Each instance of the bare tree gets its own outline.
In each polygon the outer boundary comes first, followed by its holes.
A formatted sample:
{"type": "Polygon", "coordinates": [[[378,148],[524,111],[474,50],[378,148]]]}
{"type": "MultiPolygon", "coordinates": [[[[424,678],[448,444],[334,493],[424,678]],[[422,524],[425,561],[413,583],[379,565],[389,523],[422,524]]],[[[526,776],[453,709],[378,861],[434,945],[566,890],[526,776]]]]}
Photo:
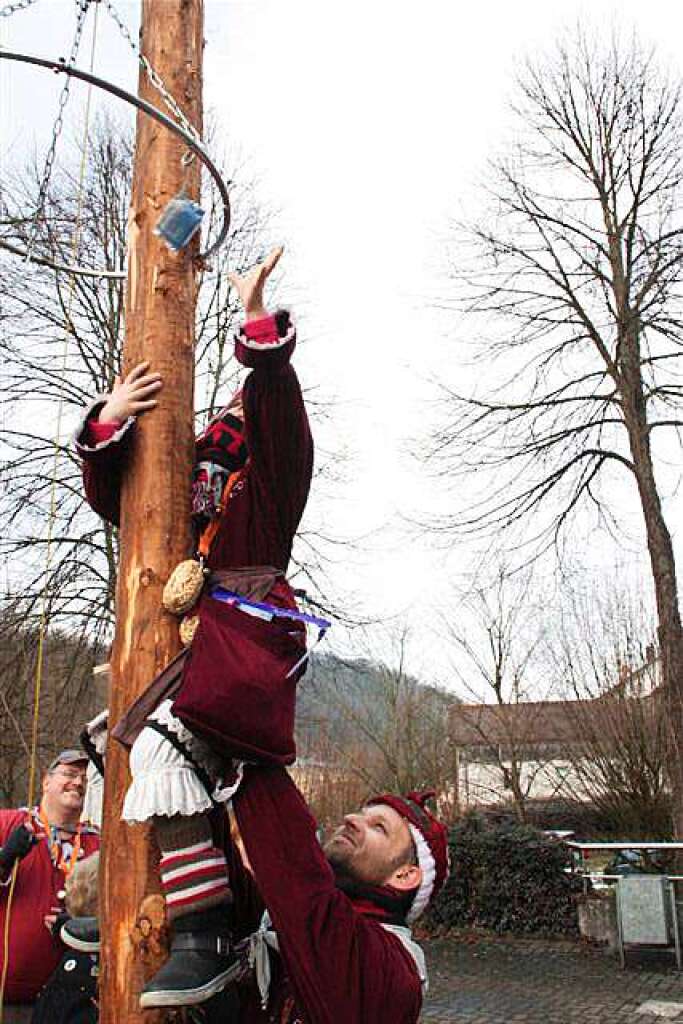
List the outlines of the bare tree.
{"type": "Polygon", "coordinates": [[[668,838],[671,830],[671,795],[667,778],[667,715],[661,692],[660,663],[655,644],[655,625],[640,596],[631,595],[608,583],[584,595],[573,593],[566,603],[560,628],[548,641],[554,670],[563,693],[568,699],[564,706],[571,727],[572,741],[563,751],[568,765],[557,794],[592,804],[615,833],[634,838],[668,838]]]}
{"type": "MultiPolygon", "coordinates": [[[[537,701],[539,683],[536,664],[541,638],[537,613],[532,604],[532,573],[528,570],[522,575],[512,574],[501,564],[490,584],[476,586],[459,600],[455,611],[448,615],[444,632],[452,652],[451,662],[456,692],[462,703],[454,704],[450,714],[451,738],[455,744],[470,751],[472,760],[484,768],[479,771],[478,798],[494,800],[503,790],[510,793],[516,815],[522,823],[527,820],[527,806],[537,776],[543,769],[549,753],[545,742],[539,740],[539,730],[545,719],[543,703],[537,701]]],[[[462,763],[463,772],[467,773],[467,764],[462,763]]]]}
{"type": "Polygon", "coordinates": [[[297,786],[304,797],[320,827],[324,829],[338,825],[346,814],[362,805],[370,792],[367,783],[349,768],[344,751],[340,757],[340,746],[328,721],[324,719],[315,721],[308,719],[302,726],[302,731],[309,736],[315,730],[315,740],[306,744],[307,754],[302,755],[302,746],[299,740],[299,755],[296,763],[290,770],[297,786]]]}
{"type": "Polygon", "coordinates": [[[39,701],[36,692],[36,664],[38,657],[38,635],[36,629],[27,628],[22,609],[5,606],[0,617],[0,805],[15,806],[26,801],[28,782],[28,770],[35,739],[37,783],[41,772],[60,749],[77,745],[81,728],[97,711],[97,688],[93,685],[92,672],[100,653],[84,634],[69,634],[56,630],[51,631],[44,640],[46,668],[40,681],[39,701]],[[34,722],[36,703],[39,713],[34,722]]]}
{"type": "MultiPolygon", "coordinates": [[[[7,565],[8,597],[35,621],[41,607],[41,595],[48,596],[48,621],[78,629],[85,624],[94,638],[107,634],[112,621],[118,551],[116,530],[96,518],[83,502],[79,465],[68,436],[90,396],[109,390],[120,365],[124,310],[122,281],[77,277],[19,261],[0,249],[2,280],[0,287],[0,386],[4,413],[0,431],[0,554],[7,565]],[[55,408],[62,408],[60,436],[55,446],[55,408]]],[[[125,257],[132,153],[130,136],[107,119],[95,125],[88,139],[83,189],[68,162],[55,167],[33,245],[34,253],[64,263],[73,263],[74,233],[78,235],[77,257],[80,264],[122,269],[125,257]]],[[[246,183],[232,187],[233,214],[228,242],[201,276],[197,331],[197,414],[200,424],[219,408],[219,393],[238,377],[230,340],[240,313],[227,281],[228,268],[239,271],[258,258],[266,247],[266,212],[257,205],[252,188],[246,183]]],[[[34,211],[42,169],[35,166],[2,181],[0,215],[5,239],[25,247],[35,226],[27,211],[34,211]]],[[[217,206],[212,192],[206,199],[209,223],[217,219],[217,206]]]]}
{"type": "Polygon", "coordinates": [[[336,781],[335,787],[359,793],[364,798],[382,791],[406,792],[412,789],[432,788],[436,790],[442,815],[454,817],[457,799],[454,750],[449,733],[448,712],[454,698],[449,692],[423,682],[407,671],[405,660],[405,633],[396,640],[398,657],[395,665],[369,658],[346,660],[335,658],[318,658],[311,679],[305,681],[297,727],[299,750],[307,761],[326,765],[325,775],[336,781]]]}
{"type": "Polygon", "coordinates": [[[580,32],[568,45],[560,44],[548,62],[526,63],[519,80],[520,139],[511,154],[491,164],[491,216],[464,227],[461,242],[471,247],[471,269],[460,263],[455,274],[463,295],[461,307],[481,319],[494,336],[481,338],[482,385],[477,395],[448,391],[448,420],[435,441],[445,472],[454,478],[477,471],[487,485],[467,510],[443,524],[448,529],[472,533],[505,531],[528,542],[534,554],[558,541],[580,511],[593,510],[601,523],[612,526],[620,519],[614,484],[620,472],[635,483],[646,534],[656,601],[662,674],[671,723],[670,767],[677,834],[683,834],[683,642],[673,550],[655,474],[654,437],[668,431],[680,436],[682,330],[683,230],[679,213],[683,175],[680,84],[668,80],[636,42],[624,47],[616,39],[604,50],[580,32]]]}

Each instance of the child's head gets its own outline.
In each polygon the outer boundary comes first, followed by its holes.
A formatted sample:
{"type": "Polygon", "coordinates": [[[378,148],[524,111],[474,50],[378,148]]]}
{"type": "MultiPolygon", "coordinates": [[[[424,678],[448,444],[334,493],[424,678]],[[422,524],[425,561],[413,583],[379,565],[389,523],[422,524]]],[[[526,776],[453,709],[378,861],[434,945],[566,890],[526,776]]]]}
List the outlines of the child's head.
{"type": "Polygon", "coordinates": [[[65,892],[66,909],[72,917],[85,917],[98,916],[98,887],[99,851],[77,863],[66,881],[65,892]]]}

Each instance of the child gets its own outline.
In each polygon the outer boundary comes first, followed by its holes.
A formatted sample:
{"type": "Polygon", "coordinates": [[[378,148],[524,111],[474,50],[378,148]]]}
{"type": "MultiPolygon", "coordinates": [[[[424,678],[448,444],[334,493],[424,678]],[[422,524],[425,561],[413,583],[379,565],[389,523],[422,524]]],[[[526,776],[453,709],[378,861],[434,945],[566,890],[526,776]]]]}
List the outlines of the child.
{"type": "MultiPolygon", "coordinates": [[[[98,1019],[97,990],[99,970],[99,954],[68,949],[45,986],[41,991],[34,1006],[31,1024],[96,1024],[98,1019]]],[[[66,915],[59,914],[52,929],[57,937],[67,917],[96,917],[98,910],[98,886],[99,852],[96,852],[75,865],[65,884],[66,915]]]]}

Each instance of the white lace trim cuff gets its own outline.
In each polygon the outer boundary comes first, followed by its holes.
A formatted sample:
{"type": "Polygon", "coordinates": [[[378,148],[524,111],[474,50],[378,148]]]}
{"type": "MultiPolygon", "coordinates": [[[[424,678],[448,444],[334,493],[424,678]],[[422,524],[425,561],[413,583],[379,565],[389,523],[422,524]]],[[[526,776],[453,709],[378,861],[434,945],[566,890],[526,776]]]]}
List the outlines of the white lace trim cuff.
{"type": "Polygon", "coordinates": [[[137,775],[126,794],[122,814],[123,819],[130,822],[144,822],[154,816],[193,815],[212,809],[212,803],[204,787],[199,781],[195,772],[191,767],[173,767],[159,768],[137,775]]]}

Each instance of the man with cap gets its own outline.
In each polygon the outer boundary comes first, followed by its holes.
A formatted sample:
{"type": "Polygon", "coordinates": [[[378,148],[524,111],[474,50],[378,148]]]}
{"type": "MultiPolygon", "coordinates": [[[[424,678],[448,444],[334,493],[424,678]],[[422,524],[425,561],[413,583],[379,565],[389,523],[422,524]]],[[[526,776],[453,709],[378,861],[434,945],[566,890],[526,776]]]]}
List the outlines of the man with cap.
{"type": "Polygon", "coordinates": [[[99,849],[99,836],[96,829],[81,820],[86,784],[87,757],[82,750],[63,750],[51,762],[43,778],[40,804],[36,807],[0,810],[0,973],[5,975],[4,1004],[31,1004],[57,965],[64,947],[51,933],[56,916],[63,908],[65,883],[76,863],[99,849]],[[5,934],[8,938],[9,958],[6,966],[4,961],[5,934]]]}
{"type": "Polygon", "coordinates": [[[232,802],[249,866],[248,872],[233,847],[230,865],[236,932],[250,935],[250,959],[255,969],[241,986],[240,1024],[339,1024],[413,1024],[418,1020],[427,980],[424,956],[412,937],[411,926],[443,885],[448,873],[447,830],[424,805],[432,792],[377,796],[357,812],[349,814],[322,849],[316,839],[316,825],[303,798],[285,770],[249,766],[232,802]],[[258,920],[263,905],[268,912],[258,920]]]}

